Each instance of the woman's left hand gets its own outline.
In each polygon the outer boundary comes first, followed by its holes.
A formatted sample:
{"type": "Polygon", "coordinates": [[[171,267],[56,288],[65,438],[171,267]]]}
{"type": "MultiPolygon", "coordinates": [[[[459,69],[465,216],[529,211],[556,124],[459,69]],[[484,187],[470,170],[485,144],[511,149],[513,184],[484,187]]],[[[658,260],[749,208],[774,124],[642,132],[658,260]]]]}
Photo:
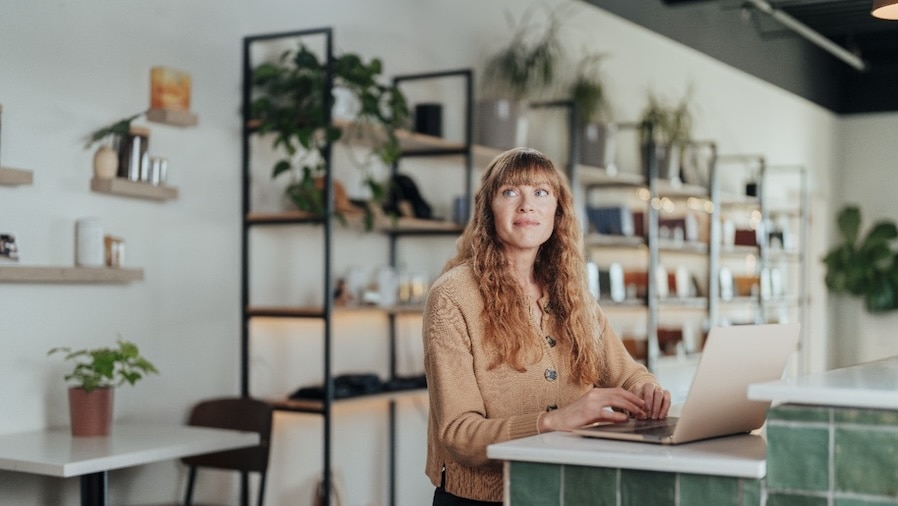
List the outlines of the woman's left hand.
{"type": "Polygon", "coordinates": [[[662,419],[667,417],[671,402],[670,392],[653,383],[649,382],[643,385],[640,397],[645,401],[644,410],[646,418],[651,419],[662,419]]]}

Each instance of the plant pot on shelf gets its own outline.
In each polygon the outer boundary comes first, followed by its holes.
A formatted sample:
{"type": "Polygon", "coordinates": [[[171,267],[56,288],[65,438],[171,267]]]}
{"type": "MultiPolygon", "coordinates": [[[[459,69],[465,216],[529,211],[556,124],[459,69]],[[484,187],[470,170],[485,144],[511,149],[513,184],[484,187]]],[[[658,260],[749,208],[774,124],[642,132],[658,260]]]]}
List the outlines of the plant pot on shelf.
{"type": "Polygon", "coordinates": [[[119,161],[119,154],[111,145],[102,145],[96,150],[93,160],[93,166],[94,176],[99,179],[111,179],[115,177],[117,173],[119,161]]]}
{"type": "Polygon", "coordinates": [[[77,437],[106,436],[110,434],[113,416],[114,387],[100,387],[88,392],[83,387],[70,387],[68,391],[69,409],[72,435],[77,437]]]}
{"type": "Polygon", "coordinates": [[[525,107],[522,103],[506,99],[485,99],[478,104],[477,117],[477,132],[478,144],[499,149],[509,149],[527,144],[527,129],[528,125],[525,107]]]}
{"type": "Polygon", "coordinates": [[[612,123],[591,123],[582,126],[580,133],[580,162],[585,165],[603,168],[612,175],[617,173],[616,160],[616,139],[617,127],[612,123]]]}
{"type": "MultiPolygon", "coordinates": [[[[681,149],[679,145],[673,144],[659,144],[654,144],[655,150],[655,157],[658,172],[657,178],[677,183],[681,182],[680,173],[681,149]]],[[[644,144],[642,151],[643,155],[643,164],[644,172],[648,177],[648,158],[646,157],[648,150],[644,144]]]]}

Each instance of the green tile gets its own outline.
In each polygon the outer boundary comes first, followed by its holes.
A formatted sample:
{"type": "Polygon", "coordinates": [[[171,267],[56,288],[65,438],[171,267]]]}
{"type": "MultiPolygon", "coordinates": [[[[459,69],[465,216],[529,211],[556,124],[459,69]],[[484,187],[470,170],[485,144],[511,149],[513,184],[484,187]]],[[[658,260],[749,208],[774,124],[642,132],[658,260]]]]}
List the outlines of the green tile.
{"type": "Polygon", "coordinates": [[[868,500],[855,498],[840,498],[836,497],[832,506],[898,506],[898,501],[885,501],[878,499],[872,499],[868,500]]]}
{"type": "Polygon", "coordinates": [[[563,497],[563,506],[616,506],[617,469],[575,466],[564,466],[563,475],[564,488],[563,497]]]}
{"type": "Polygon", "coordinates": [[[675,493],[676,489],[676,474],[647,471],[621,470],[620,482],[621,506],[643,506],[648,505],[657,506],[676,505],[675,493]]]}
{"type": "Polygon", "coordinates": [[[834,421],[837,423],[849,423],[875,425],[898,426],[898,411],[888,410],[862,409],[834,409],[834,421]]]}
{"type": "Polygon", "coordinates": [[[877,495],[898,498],[898,432],[890,431],[838,428],[835,435],[835,487],[836,491],[877,495]]]}
{"type": "Polygon", "coordinates": [[[830,422],[830,408],[826,407],[787,404],[778,406],[771,408],[768,412],[768,421],[772,422],[783,421],[830,422]]]}
{"type": "Polygon", "coordinates": [[[740,506],[763,506],[762,499],[762,480],[741,479],[741,499],[740,506]]]}
{"type": "Polygon", "coordinates": [[[512,506],[560,506],[561,466],[550,464],[519,462],[511,462],[510,477],[510,497],[512,506]]]}
{"type": "Polygon", "coordinates": [[[767,499],[766,506],[827,506],[827,499],[824,497],[817,497],[794,494],[778,493],[769,493],[767,499]]]}
{"type": "Polygon", "coordinates": [[[828,490],[829,486],[829,433],[828,429],[767,426],[767,486],[772,489],[780,489],[816,491],[828,490]]]}
{"type": "Polygon", "coordinates": [[[686,505],[739,506],[739,479],[725,477],[689,474],[680,474],[679,479],[679,504],[686,505]]]}

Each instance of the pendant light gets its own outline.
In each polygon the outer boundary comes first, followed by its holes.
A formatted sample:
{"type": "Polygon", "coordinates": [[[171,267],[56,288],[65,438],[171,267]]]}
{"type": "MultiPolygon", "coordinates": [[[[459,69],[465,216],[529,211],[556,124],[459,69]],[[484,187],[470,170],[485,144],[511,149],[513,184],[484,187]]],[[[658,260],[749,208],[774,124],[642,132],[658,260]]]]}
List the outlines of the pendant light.
{"type": "Polygon", "coordinates": [[[875,17],[890,20],[898,20],[898,0],[874,0],[871,14],[875,17]]]}

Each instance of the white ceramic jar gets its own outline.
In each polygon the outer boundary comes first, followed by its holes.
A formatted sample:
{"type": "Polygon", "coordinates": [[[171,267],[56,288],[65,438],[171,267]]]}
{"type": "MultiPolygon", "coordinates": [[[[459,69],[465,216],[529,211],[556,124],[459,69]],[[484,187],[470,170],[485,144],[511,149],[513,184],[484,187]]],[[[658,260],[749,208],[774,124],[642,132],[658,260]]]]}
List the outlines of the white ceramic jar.
{"type": "Polygon", "coordinates": [[[91,217],[80,219],[76,221],[76,249],[75,262],[77,266],[92,267],[101,267],[105,266],[104,234],[102,225],[99,218],[91,217]]]}

